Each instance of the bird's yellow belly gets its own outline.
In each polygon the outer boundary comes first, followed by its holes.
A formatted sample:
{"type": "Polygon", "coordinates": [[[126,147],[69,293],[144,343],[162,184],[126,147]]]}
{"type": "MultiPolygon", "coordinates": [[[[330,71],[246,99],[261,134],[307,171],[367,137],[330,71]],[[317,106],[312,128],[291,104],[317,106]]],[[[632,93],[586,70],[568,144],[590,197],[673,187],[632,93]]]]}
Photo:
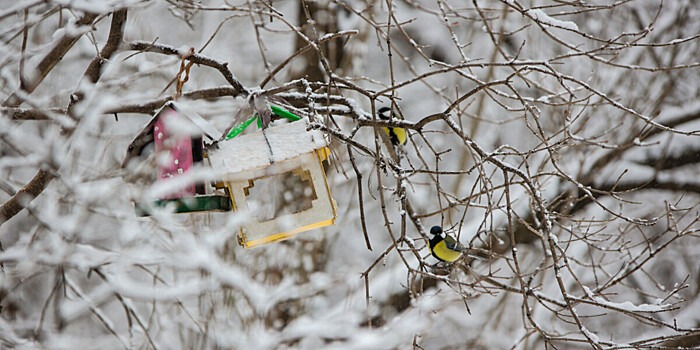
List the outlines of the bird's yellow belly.
{"type": "Polygon", "coordinates": [[[454,262],[460,257],[461,253],[453,250],[448,249],[445,242],[441,241],[433,248],[435,255],[448,262],[454,262]]]}
{"type": "Polygon", "coordinates": [[[402,128],[391,128],[391,131],[388,127],[383,127],[384,132],[389,136],[391,136],[391,132],[395,134],[398,142],[399,142],[399,144],[403,145],[407,142],[407,137],[406,130],[402,128]]]}
{"type": "Polygon", "coordinates": [[[382,127],[382,128],[388,137],[389,136],[391,135],[389,128],[385,127],[382,127]]]}
{"type": "Polygon", "coordinates": [[[406,130],[402,128],[393,128],[394,133],[397,135],[398,140],[401,145],[405,144],[407,140],[407,137],[406,130]]]}

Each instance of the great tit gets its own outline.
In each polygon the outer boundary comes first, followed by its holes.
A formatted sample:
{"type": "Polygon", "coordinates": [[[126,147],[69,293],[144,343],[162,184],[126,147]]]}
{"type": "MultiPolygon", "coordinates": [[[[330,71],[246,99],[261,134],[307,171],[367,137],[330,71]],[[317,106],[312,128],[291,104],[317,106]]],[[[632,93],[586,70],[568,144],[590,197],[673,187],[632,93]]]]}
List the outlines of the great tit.
{"type": "MultiPolygon", "coordinates": [[[[390,138],[391,142],[394,147],[405,144],[407,140],[407,134],[405,128],[393,127],[383,127],[384,130],[390,138]]],[[[378,110],[379,118],[383,120],[399,119],[393,112],[390,118],[389,114],[392,110],[388,107],[383,107],[378,110]]]]}
{"type": "Polygon", "coordinates": [[[429,244],[432,255],[437,259],[444,262],[455,262],[467,248],[465,247],[451,236],[444,233],[442,227],[438,226],[433,226],[429,232],[434,236],[429,240],[429,244]]]}

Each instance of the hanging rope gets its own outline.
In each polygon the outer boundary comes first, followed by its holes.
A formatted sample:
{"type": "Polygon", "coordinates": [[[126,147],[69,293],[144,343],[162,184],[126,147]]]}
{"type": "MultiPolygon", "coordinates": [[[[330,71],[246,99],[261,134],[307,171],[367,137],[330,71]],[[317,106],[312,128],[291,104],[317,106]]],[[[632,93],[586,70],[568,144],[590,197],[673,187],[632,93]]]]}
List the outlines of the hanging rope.
{"type": "Polygon", "coordinates": [[[190,70],[194,63],[191,61],[186,64],[185,61],[189,58],[195,54],[195,50],[192,46],[188,52],[181,57],[181,62],[179,71],[176,78],[177,81],[176,86],[176,92],[173,99],[177,100],[181,96],[182,92],[182,88],[187,81],[189,80],[189,76],[190,70]]]}

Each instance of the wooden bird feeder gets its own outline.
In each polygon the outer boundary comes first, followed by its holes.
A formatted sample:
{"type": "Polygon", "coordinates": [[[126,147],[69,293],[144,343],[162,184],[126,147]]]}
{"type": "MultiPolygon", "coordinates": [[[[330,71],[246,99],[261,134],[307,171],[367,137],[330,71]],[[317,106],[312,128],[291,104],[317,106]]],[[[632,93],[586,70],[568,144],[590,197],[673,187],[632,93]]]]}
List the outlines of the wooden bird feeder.
{"type": "MultiPolygon", "coordinates": [[[[337,215],[335,202],[332,198],[322,163],[329,154],[327,143],[322,132],[315,130],[307,131],[308,120],[303,119],[293,122],[274,126],[236,137],[219,143],[217,148],[209,150],[208,155],[212,167],[223,182],[219,185],[227,189],[234,211],[249,218],[240,228],[238,235],[239,244],[247,248],[285,239],[305,231],[334,224],[337,215]]],[[[277,108],[273,108],[274,113],[280,115],[277,108]]]]}
{"type": "MultiPolygon", "coordinates": [[[[204,166],[205,157],[204,138],[214,141],[214,135],[218,135],[218,130],[210,126],[205,120],[195,113],[188,111],[181,105],[173,101],[164,105],[129,146],[124,165],[129,166],[132,161],[137,160],[143,162],[144,158],[152,157],[155,169],[150,168],[146,170],[155,172],[155,182],[161,182],[170,181],[189,172],[196,167],[204,166]]],[[[186,213],[204,211],[226,211],[231,210],[231,204],[229,198],[223,193],[215,193],[215,189],[204,182],[197,182],[193,181],[178,185],[158,199],[136,202],[136,213],[140,216],[149,216],[153,208],[160,207],[171,207],[175,213],[186,213]]]]}

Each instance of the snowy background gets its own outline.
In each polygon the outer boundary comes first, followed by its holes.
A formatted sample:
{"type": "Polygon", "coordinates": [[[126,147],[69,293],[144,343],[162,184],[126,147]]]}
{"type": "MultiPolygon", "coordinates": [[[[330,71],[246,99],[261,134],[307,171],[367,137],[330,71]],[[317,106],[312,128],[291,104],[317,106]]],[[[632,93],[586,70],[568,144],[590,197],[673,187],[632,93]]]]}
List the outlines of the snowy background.
{"type": "Polygon", "coordinates": [[[493,0],[455,1],[30,1],[0,0],[0,206],[0,348],[98,349],[407,349],[656,348],[700,345],[700,181],[700,5],[695,0],[595,2],[493,0]],[[333,152],[326,173],[338,210],[337,224],[259,248],[243,249],[236,244],[236,231],[246,218],[230,213],[172,214],[162,210],[149,217],[136,217],[133,203],[152,187],[122,165],[129,144],[173,93],[181,57],[190,47],[213,64],[194,64],[179,101],[224,132],[252,94],[283,96],[327,135],[333,152]],[[438,265],[426,245],[430,226],[441,225],[473,250],[454,265],[438,265]],[[395,151],[371,112],[391,103],[411,135],[407,144],[395,151]],[[118,12],[126,13],[117,51],[109,54],[94,81],[85,72],[104,47],[118,12]],[[226,69],[241,87],[231,83],[217,67],[226,69]],[[300,48],[322,41],[288,62],[300,48]],[[51,57],[60,47],[66,48],[62,60],[51,57]],[[162,49],[136,50],[149,43],[162,49]]]}

